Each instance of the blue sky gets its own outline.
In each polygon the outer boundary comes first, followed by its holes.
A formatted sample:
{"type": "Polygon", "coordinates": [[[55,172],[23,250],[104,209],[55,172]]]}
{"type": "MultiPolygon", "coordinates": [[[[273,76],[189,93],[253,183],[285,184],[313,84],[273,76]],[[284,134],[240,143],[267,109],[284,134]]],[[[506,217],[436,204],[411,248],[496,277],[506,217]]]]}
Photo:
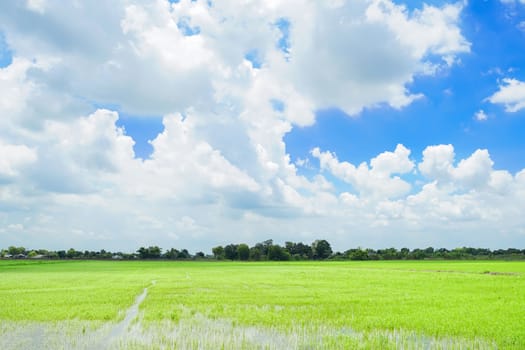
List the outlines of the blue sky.
{"type": "MultiPolygon", "coordinates": [[[[397,143],[401,143],[413,150],[415,158],[419,157],[424,148],[430,144],[454,144],[457,156],[463,158],[479,148],[489,149],[496,168],[507,169],[515,172],[525,168],[525,121],[525,112],[508,113],[500,106],[484,101],[498,89],[498,81],[508,75],[523,80],[525,76],[525,28],[520,30],[519,25],[525,18],[525,5],[508,6],[496,1],[470,1],[462,12],[461,30],[472,45],[471,52],[460,56],[461,63],[430,77],[418,77],[409,85],[411,90],[423,93],[425,97],[400,110],[384,107],[372,107],[355,117],[350,118],[335,107],[317,112],[317,124],[303,128],[296,128],[286,136],[287,148],[293,158],[306,156],[312,147],[337,150],[338,155],[356,164],[365,161],[387,149],[394,149],[397,143]],[[475,114],[480,110],[485,111],[489,118],[482,122],[475,120],[475,114]]],[[[421,6],[421,1],[409,1],[406,6],[417,8],[421,6]]],[[[431,4],[443,3],[439,1],[427,2],[431,4]]]]}
{"type": "Polygon", "coordinates": [[[208,250],[215,245],[236,242],[254,243],[270,238],[277,242],[327,239],[339,250],[357,246],[369,247],[482,246],[491,247],[524,246],[525,224],[521,214],[525,208],[525,4],[521,1],[416,1],[368,0],[313,2],[305,0],[238,3],[234,1],[119,1],[112,7],[81,1],[65,5],[53,0],[21,0],[0,4],[0,113],[4,116],[0,124],[0,246],[12,245],[133,250],[142,245],[208,250]]]}
{"type": "MultiPolygon", "coordinates": [[[[521,72],[525,55],[525,27],[520,30],[519,24],[525,20],[523,5],[509,6],[496,1],[469,2],[463,11],[461,29],[472,44],[472,52],[461,56],[461,63],[432,77],[418,77],[409,85],[411,90],[424,93],[425,98],[401,110],[381,106],[369,108],[355,117],[350,117],[335,106],[316,111],[317,123],[305,128],[295,127],[285,138],[288,152],[294,158],[305,158],[311,149],[318,146],[328,149],[335,149],[339,155],[355,163],[366,161],[385,150],[394,148],[399,143],[409,146],[418,156],[428,144],[450,143],[455,145],[458,156],[467,156],[478,148],[489,148],[497,168],[519,171],[525,167],[525,157],[520,157],[525,147],[525,119],[513,114],[507,114],[501,106],[492,106],[484,100],[497,90],[497,83],[506,71],[516,78],[525,78],[525,72],[521,72]],[[474,118],[479,109],[490,115],[490,120],[481,123],[474,118]]],[[[138,157],[146,158],[153,152],[149,143],[162,129],[162,116],[131,116],[124,113],[118,121],[135,140],[135,151],[138,157]]],[[[260,64],[256,49],[245,55],[258,69],[260,64]]],[[[421,8],[423,1],[411,1],[404,3],[410,8],[421,8]]],[[[278,24],[286,33],[289,23],[281,19],[278,24]]],[[[286,48],[285,36],[277,42],[280,47],[286,48]]],[[[426,1],[427,4],[440,4],[440,1],[426,1]]]]}

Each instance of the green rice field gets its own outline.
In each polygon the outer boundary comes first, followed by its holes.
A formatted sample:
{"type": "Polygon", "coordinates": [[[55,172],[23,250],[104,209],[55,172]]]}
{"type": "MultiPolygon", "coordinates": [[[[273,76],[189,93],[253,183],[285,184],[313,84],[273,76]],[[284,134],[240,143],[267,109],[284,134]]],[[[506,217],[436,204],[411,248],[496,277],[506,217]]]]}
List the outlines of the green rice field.
{"type": "Polygon", "coordinates": [[[38,348],[43,349],[525,349],[525,262],[452,261],[298,262],[248,262],[78,261],[44,261],[0,260],[0,349],[38,348]]]}

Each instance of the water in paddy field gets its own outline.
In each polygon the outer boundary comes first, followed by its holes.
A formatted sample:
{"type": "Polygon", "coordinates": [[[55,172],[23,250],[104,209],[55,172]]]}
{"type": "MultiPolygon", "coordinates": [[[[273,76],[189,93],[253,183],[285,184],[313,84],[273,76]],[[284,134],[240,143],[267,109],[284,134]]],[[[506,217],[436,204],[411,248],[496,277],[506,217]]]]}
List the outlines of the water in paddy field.
{"type": "Polygon", "coordinates": [[[140,304],[144,301],[148,293],[148,288],[144,288],[143,292],[136,298],[135,302],[127,311],[124,319],[113,328],[109,333],[106,339],[103,339],[100,344],[100,349],[107,348],[111,348],[113,343],[114,343],[125,336],[127,331],[131,324],[133,320],[137,318],[139,314],[139,308],[140,304]]]}
{"type": "Polygon", "coordinates": [[[220,348],[233,349],[345,349],[365,346],[371,348],[398,349],[495,349],[496,345],[479,340],[471,340],[452,338],[439,339],[401,330],[360,332],[348,327],[338,329],[331,327],[301,327],[286,329],[239,325],[231,320],[225,319],[212,319],[200,314],[194,314],[188,310],[188,317],[182,317],[180,321],[162,320],[147,325],[143,324],[139,307],[148,295],[148,288],[144,288],[141,294],[137,296],[134,303],[126,311],[124,319],[117,323],[102,323],[76,320],[44,323],[32,322],[0,322],[0,349],[83,349],[87,350],[110,349],[216,349],[220,348]]]}

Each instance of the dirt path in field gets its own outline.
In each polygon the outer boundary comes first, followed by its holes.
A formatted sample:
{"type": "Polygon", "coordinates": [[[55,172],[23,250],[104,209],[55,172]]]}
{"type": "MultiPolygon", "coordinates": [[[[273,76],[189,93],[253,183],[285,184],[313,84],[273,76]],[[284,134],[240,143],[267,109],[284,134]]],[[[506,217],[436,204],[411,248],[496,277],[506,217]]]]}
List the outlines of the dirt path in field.
{"type": "MultiPolygon", "coordinates": [[[[117,324],[111,329],[106,337],[101,342],[100,349],[110,349],[112,344],[124,335],[134,319],[138,316],[140,304],[144,301],[147,296],[149,287],[143,289],[143,291],[135,300],[134,304],[127,309],[126,314],[123,320],[117,324]]],[[[152,281],[150,286],[155,285],[156,281],[152,281]]]]}

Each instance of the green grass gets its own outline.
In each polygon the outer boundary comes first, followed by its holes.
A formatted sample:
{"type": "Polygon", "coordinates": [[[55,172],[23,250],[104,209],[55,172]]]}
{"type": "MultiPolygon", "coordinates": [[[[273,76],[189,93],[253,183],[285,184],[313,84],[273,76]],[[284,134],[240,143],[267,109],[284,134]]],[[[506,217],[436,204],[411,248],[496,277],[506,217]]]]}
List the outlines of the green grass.
{"type": "Polygon", "coordinates": [[[88,327],[95,328],[121,320],[126,310],[146,286],[149,294],[140,307],[141,315],[118,348],[212,348],[218,346],[244,348],[266,348],[318,346],[324,348],[480,348],[525,349],[525,262],[452,261],[338,262],[241,263],[221,262],[130,262],[66,261],[52,262],[0,261],[0,319],[5,333],[14,324],[41,324],[49,326],[85,321],[88,327]],[[274,342],[266,344],[264,339],[278,339],[274,342]]]}

